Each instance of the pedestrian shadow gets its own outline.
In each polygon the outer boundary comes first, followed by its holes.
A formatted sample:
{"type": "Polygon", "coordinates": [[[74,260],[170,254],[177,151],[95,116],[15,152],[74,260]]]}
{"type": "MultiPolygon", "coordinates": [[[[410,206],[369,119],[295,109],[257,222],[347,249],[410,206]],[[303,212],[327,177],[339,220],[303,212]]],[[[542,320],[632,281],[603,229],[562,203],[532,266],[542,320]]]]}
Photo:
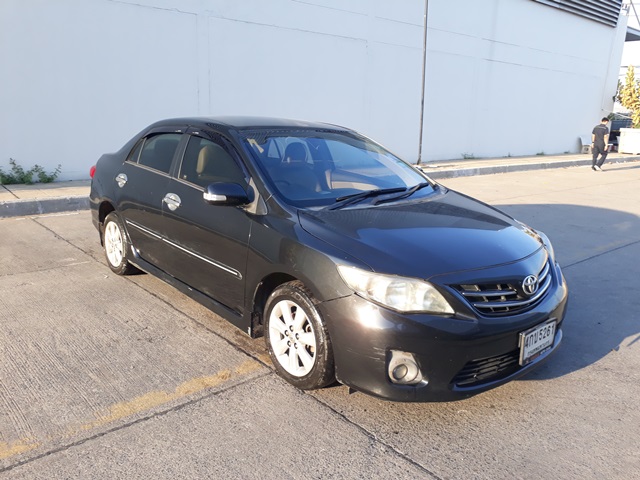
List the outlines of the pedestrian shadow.
{"type": "MultiPolygon", "coordinates": [[[[629,165],[627,166],[622,167],[618,167],[616,163],[612,163],[612,165],[616,165],[616,168],[611,171],[630,170],[640,169],[640,164],[629,165]]],[[[604,167],[603,172],[605,172],[607,171],[606,164],[605,165],[605,169],[604,167]]]]}
{"type": "Polygon", "coordinates": [[[557,353],[545,364],[522,379],[533,380],[556,378],[589,366],[610,355],[620,355],[625,349],[640,348],[640,324],[637,320],[637,313],[640,309],[640,296],[634,293],[639,271],[637,260],[640,256],[640,221],[637,215],[615,210],[574,205],[497,205],[499,209],[549,236],[554,246],[556,258],[562,267],[569,289],[569,303],[563,327],[563,342],[557,353]]]}

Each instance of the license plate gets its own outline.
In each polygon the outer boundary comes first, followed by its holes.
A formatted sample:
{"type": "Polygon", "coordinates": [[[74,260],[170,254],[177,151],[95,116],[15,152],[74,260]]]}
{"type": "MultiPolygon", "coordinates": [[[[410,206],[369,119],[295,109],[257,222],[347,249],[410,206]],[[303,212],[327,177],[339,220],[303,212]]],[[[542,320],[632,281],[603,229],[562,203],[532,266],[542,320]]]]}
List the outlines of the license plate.
{"type": "Polygon", "coordinates": [[[526,331],[520,333],[519,343],[520,347],[520,357],[519,362],[521,366],[527,365],[552,347],[555,338],[556,324],[556,320],[551,320],[534,327],[526,331]]]}

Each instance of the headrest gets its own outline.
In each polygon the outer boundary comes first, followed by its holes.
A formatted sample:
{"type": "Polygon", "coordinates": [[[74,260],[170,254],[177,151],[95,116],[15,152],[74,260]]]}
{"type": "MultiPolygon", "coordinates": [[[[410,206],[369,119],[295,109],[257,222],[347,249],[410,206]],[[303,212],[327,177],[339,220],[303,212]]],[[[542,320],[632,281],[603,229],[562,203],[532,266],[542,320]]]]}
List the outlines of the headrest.
{"type": "Polygon", "coordinates": [[[303,144],[299,142],[289,144],[286,148],[283,163],[302,163],[306,161],[307,153],[305,148],[303,144]]]}
{"type": "Polygon", "coordinates": [[[203,174],[206,170],[209,163],[212,163],[215,156],[215,145],[206,145],[200,149],[197,162],[196,171],[198,175],[203,174]]]}

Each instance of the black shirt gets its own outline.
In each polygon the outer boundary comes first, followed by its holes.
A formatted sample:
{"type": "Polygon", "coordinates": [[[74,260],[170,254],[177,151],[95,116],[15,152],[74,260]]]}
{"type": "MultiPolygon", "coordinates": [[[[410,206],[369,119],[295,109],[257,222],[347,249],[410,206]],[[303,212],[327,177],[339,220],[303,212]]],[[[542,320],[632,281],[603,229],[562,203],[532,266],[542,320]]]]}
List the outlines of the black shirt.
{"type": "Polygon", "coordinates": [[[608,130],[607,126],[602,123],[596,126],[595,126],[592,132],[595,136],[595,140],[594,142],[595,146],[604,147],[605,143],[604,137],[609,134],[609,130],[608,130]]]}

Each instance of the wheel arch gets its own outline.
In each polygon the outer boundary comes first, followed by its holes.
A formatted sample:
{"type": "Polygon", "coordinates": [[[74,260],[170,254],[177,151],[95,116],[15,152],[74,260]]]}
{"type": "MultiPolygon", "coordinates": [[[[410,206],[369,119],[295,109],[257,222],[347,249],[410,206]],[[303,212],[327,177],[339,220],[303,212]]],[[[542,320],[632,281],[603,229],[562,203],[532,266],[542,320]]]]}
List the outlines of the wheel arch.
{"type": "Polygon", "coordinates": [[[115,208],[111,202],[107,201],[103,201],[100,205],[98,211],[98,219],[100,224],[103,224],[105,219],[108,214],[116,210],[115,209],[115,208]]]}
{"type": "Polygon", "coordinates": [[[302,283],[299,279],[289,274],[281,272],[277,272],[269,274],[258,283],[253,295],[252,307],[251,330],[253,339],[264,335],[264,311],[268,297],[278,286],[294,281],[302,283]]]}
{"type": "Polygon", "coordinates": [[[105,200],[101,202],[98,208],[98,227],[100,239],[101,246],[104,246],[104,240],[103,236],[104,232],[104,223],[105,219],[111,212],[115,211],[115,208],[111,202],[105,200]]]}

